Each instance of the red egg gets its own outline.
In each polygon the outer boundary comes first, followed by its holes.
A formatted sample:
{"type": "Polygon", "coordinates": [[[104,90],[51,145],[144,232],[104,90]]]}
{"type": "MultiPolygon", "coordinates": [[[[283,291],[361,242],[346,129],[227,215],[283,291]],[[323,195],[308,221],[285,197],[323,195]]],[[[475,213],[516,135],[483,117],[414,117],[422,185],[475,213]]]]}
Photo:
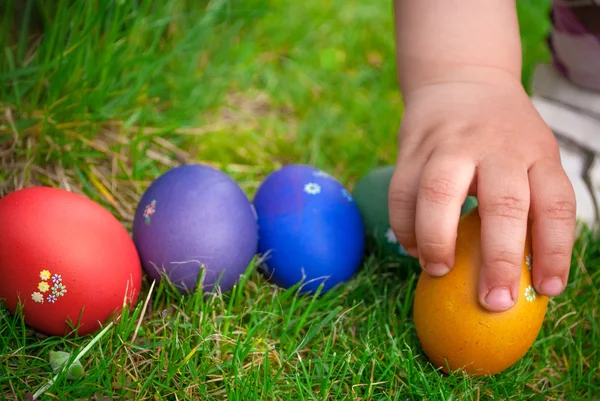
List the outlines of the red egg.
{"type": "Polygon", "coordinates": [[[25,323],[31,328],[48,335],[62,336],[71,334],[74,327],[79,335],[93,334],[115,313],[119,312],[125,304],[132,306],[137,300],[141,284],[142,269],[137,250],[127,231],[109,211],[86,197],[60,189],[45,187],[34,187],[16,191],[0,199],[0,225],[2,232],[0,242],[0,298],[11,312],[15,313],[20,302],[25,323]]]}

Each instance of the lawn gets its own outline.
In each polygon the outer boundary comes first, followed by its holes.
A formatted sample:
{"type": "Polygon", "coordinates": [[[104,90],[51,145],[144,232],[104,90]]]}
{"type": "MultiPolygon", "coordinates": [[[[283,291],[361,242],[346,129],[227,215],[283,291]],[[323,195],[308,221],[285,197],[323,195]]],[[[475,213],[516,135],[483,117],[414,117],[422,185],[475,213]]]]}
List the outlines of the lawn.
{"type": "MultiPolygon", "coordinates": [[[[396,83],[391,1],[342,0],[293,2],[280,0],[78,1],[58,0],[54,2],[6,0],[1,3],[0,196],[27,185],[52,185],[79,192],[102,204],[130,228],[137,201],[152,180],[173,166],[191,162],[208,163],[230,174],[250,196],[269,172],[288,163],[309,163],[330,172],[351,189],[355,181],[372,168],[395,162],[397,129],[402,116],[402,100],[396,83]]],[[[72,381],[61,376],[41,395],[43,400],[106,399],[175,400],[360,400],[598,399],[600,388],[599,243],[585,229],[575,248],[568,287],[562,296],[551,299],[542,331],[527,355],[510,369],[490,378],[472,378],[462,374],[443,375],[431,366],[420,349],[412,320],[412,300],[418,273],[415,263],[367,257],[357,277],[320,297],[302,296],[269,284],[253,267],[233,291],[206,299],[198,294],[182,297],[162,283],[150,293],[147,282],[137,308],[114,324],[80,359],[86,374],[72,381]]],[[[45,337],[26,328],[21,319],[0,308],[0,397],[10,400],[24,400],[54,377],[48,361],[49,351],[79,352],[95,338],[45,337]]],[[[527,87],[534,64],[548,60],[546,46],[548,0],[518,1],[524,52],[523,82],[527,87]]]]}

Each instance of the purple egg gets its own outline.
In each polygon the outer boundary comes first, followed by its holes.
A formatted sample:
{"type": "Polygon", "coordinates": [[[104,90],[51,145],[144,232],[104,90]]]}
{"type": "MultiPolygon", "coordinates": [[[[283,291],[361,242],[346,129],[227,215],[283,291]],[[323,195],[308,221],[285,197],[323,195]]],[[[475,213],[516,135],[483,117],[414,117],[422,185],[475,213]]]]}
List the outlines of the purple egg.
{"type": "Polygon", "coordinates": [[[133,239],[137,247],[144,269],[150,278],[159,282],[164,276],[183,293],[192,292],[202,282],[204,292],[214,291],[216,282],[223,293],[230,290],[245,272],[257,251],[258,229],[255,212],[250,201],[244,192],[234,180],[223,172],[208,166],[194,164],[179,166],[168,171],[156,179],[143,194],[136,211],[133,224],[133,239]]]}

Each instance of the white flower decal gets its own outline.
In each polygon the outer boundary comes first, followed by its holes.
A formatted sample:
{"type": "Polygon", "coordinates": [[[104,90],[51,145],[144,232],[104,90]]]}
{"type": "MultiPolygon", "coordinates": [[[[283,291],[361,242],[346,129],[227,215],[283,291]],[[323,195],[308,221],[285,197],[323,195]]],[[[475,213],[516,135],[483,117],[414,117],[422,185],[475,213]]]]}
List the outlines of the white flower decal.
{"type": "MultiPolygon", "coordinates": [[[[389,244],[397,244],[397,239],[391,227],[389,227],[385,234],[385,237],[389,244]]],[[[404,256],[408,256],[408,254],[401,244],[398,244],[398,251],[399,254],[404,256]]]]}
{"type": "Polygon", "coordinates": [[[526,265],[529,269],[530,271],[532,268],[532,255],[531,253],[526,256],[525,261],[526,265]]]}
{"type": "Polygon", "coordinates": [[[321,192],[321,187],[317,184],[312,182],[310,183],[305,184],[304,188],[304,192],[305,192],[311,195],[315,195],[321,192]]]}
{"type": "Polygon", "coordinates": [[[58,283],[52,287],[52,294],[53,294],[58,297],[58,296],[62,296],[67,292],[66,288],[62,283],[58,283]]]}
{"type": "Polygon", "coordinates": [[[313,176],[318,177],[326,178],[331,179],[333,179],[333,176],[323,171],[320,170],[313,173],[313,176]]]}
{"type": "Polygon", "coordinates": [[[56,302],[57,298],[57,296],[52,294],[49,294],[47,298],[48,302],[52,303],[56,302]]]}
{"type": "Polygon", "coordinates": [[[44,298],[42,294],[39,292],[36,292],[32,293],[32,300],[35,302],[39,303],[43,303],[44,302],[44,298]]]}
{"type": "Polygon", "coordinates": [[[389,243],[397,243],[397,240],[395,235],[393,231],[390,226],[386,232],[385,235],[386,238],[389,243]]]}
{"type": "Polygon", "coordinates": [[[347,201],[352,202],[352,197],[348,191],[344,188],[342,188],[341,191],[342,196],[347,200],[347,201]]]}
{"type": "Polygon", "coordinates": [[[532,286],[528,286],[525,291],[525,296],[527,300],[527,301],[532,302],[536,297],[536,293],[533,287],[532,286]]]}
{"type": "Polygon", "coordinates": [[[52,277],[52,282],[56,284],[62,282],[62,278],[60,274],[54,274],[52,277]]]}

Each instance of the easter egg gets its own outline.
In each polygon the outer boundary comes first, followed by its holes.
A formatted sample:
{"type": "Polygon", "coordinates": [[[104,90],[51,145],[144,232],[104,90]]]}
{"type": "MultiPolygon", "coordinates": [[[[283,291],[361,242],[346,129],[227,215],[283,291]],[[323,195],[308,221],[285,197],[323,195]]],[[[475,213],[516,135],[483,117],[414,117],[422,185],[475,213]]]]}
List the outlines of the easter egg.
{"type": "Polygon", "coordinates": [[[524,257],[522,265],[518,300],[512,308],[503,312],[489,312],[480,305],[477,295],[478,278],[481,264],[480,237],[480,219],[477,207],[463,216],[459,222],[456,246],[455,266],[447,275],[440,277],[433,277],[422,271],[417,284],[414,300],[414,321],[417,335],[423,350],[433,364],[447,373],[458,370],[462,370],[475,376],[491,375],[504,371],[523,357],[532,345],[540,331],[547,308],[548,298],[536,293],[533,287],[531,272],[531,242],[529,233],[524,240],[524,257]]]}
{"type": "Polygon", "coordinates": [[[312,166],[297,164],[283,167],[272,173],[263,181],[257,191],[253,202],[258,216],[259,232],[258,252],[264,257],[264,274],[280,287],[288,288],[300,284],[302,293],[314,293],[322,285],[322,292],[326,292],[336,285],[350,279],[360,267],[364,250],[364,227],[359,211],[350,194],[336,178],[312,166]]]}
{"type": "Polygon", "coordinates": [[[71,335],[74,327],[79,335],[94,333],[114,313],[119,311],[125,302],[131,305],[136,302],[141,284],[142,269],[135,246],[127,231],[117,219],[107,210],[87,197],[60,189],[47,187],[32,187],[13,192],[0,199],[0,226],[2,230],[2,240],[0,244],[0,297],[11,312],[15,313],[19,306],[25,323],[31,328],[48,335],[71,335]]]}
{"type": "Polygon", "coordinates": [[[219,288],[223,293],[230,290],[245,272],[257,251],[258,229],[255,214],[250,201],[241,188],[229,175],[213,167],[197,164],[190,164],[172,168],[154,180],[142,195],[135,213],[133,227],[133,238],[138,249],[143,267],[150,279],[158,282],[165,278],[183,294],[193,292],[199,285],[206,294],[219,288]]]}
{"type": "MultiPolygon", "coordinates": [[[[373,169],[366,174],[357,181],[352,192],[352,195],[360,211],[363,218],[367,237],[367,249],[371,252],[383,257],[407,256],[406,252],[398,242],[394,233],[390,225],[389,216],[389,189],[391,180],[395,170],[395,165],[388,165],[373,169]]],[[[461,212],[463,214],[474,208],[477,204],[476,198],[469,196],[462,205],[461,212]]]]}

